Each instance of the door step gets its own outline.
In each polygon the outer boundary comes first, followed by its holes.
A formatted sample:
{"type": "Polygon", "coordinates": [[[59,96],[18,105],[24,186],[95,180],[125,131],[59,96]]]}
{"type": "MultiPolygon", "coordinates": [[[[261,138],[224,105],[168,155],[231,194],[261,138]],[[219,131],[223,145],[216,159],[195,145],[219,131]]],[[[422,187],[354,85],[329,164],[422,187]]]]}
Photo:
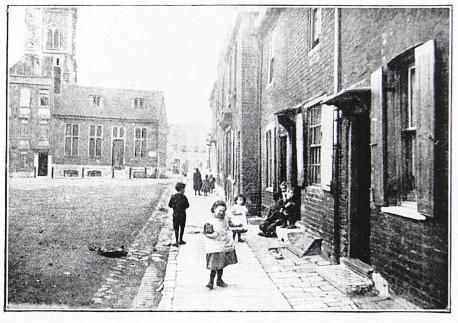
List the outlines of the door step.
{"type": "Polygon", "coordinates": [[[285,243],[285,247],[296,256],[301,257],[321,254],[321,248],[322,238],[314,237],[307,233],[304,229],[300,227],[293,229],[282,228],[276,227],[276,233],[279,241],[285,243]]]}
{"type": "Polygon", "coordinates": [[[258,216],[254,216],[252,217],[248,217],[247,219],[247,223],[250,225],[256,225],[258,226],[263,220],[263,218],[258,216]]]}
{"type": "Polygon", "coordinates": [[[330,283],[339,290],[349,296],[364,295],[377,295],[377,292],[374,287],[374,282],[366,276],[360,275],[356,273],[343,264],[338,264],[340,265],[323,266],[316,269],[319,274],[330,283]]]}
{"type": "Polygon", "coordinates": [[[358,259],[354,258],[348,258],[342,257],[339,261],[351,270],[358,274],[366,277],[370,279],[372,278],[372,275],[374,271],[374,268],[358,259]]]}

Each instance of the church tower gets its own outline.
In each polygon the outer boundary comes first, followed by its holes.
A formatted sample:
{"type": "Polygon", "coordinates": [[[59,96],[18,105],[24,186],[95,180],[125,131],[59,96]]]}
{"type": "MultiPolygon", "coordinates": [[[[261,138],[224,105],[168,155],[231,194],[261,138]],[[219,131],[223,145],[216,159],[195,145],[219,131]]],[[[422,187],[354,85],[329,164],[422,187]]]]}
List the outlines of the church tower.
{"type": "Polygon", "coordinates": [[[73,84],[77,82],[77,67],[75,51],[76,47],[76,33],[77,9],[73,7],[34,7],[27,8],[25,19],[26,25],[25,34],[25,53],[33,57],[38,61],[39,67],[43,76],[49,76],[54,78],[54,94],[61,94],[62,83],[73,84]]]}

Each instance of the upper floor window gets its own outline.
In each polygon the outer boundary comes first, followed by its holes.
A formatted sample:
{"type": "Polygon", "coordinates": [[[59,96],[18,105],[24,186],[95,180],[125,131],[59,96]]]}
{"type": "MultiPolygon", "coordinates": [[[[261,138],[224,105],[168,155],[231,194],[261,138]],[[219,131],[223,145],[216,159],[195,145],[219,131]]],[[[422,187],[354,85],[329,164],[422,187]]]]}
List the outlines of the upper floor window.
{"type": "Polygon", "coordinates": [[[147,144],[147,129],[145,128],[136,128],[135,131],[135,157],[144,157],[146,156],[147,144]]]}
{"type": "Polygon", "coordinates": [[[100,107],[101,103],[101,96],[95,95],[91,95],[90,98],[90,106],[93,107],[100,107]]]}
{"type": "Polygon", "coordinates": [[[31,89],[29,88],[21,88],[20,91],[20,107],[25,107],[29,108],[31,104],[31,89]]]}
{"type": "Polygon", "coordinates": [[[274,26],[271,31],[269,38],[268,47],[268,72],[267,70],[268,82],[266,83],[271,84],[273,81],[275,68],[274,70],[275,62],[275,53],[276,33],[276,29],[274,26]]]}
{"type": "Polygon", "coordinates": [[[65,148],[64,152],[65,156],[78,156],[79,140],[79,125],[77,124],[66,124],[65,127],[65,148]]]}
{"type": "Polygon", "coordinates": [[[49,89],[40,89],[39,92],[39,98],[40,106],[49,106],[49,89]]]}
{"type": "Polygon", "coordinates": [[[311,45],[311,48],[315,47],[319,42],[320,37],[321,33],[321,8],[314,8],[311,10],[310,29],[310,33],[311,37],[310,41],[311,45]]]}
{"type": "Polygon", "coordinates": [[[143,108],[145,103],[145,99],[143,98],[134,98],[133,103],[133,108],[143,108]]]}
{"type": "Polygon", "coordinates": [[[52,49],[50,50],[56,49],[60,49],[62,46],[63,40],[63,36],[59,29],[55,28],[48,28],[47,32],[47,36],[46,49],[52,49]]]}

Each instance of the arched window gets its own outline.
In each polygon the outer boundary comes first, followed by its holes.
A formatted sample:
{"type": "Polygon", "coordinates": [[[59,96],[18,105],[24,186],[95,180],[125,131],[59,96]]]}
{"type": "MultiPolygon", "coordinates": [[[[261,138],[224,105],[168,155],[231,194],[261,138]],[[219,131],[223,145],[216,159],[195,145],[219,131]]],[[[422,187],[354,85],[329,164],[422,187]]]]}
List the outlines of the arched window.
{"type": "Polygon", "coordinates": [[[46,48],[49,49],[60,49],[62,46],[63,39],[62,34],[57,28],[49,28],[47,32],[47,39],[46,48]]]}

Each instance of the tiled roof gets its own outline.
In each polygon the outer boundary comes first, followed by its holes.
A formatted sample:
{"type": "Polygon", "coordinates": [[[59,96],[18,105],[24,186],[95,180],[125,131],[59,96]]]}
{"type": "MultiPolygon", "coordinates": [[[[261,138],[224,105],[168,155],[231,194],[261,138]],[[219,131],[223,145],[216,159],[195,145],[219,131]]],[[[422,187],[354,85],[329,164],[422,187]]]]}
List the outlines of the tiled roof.
{"type": "Polygon", "coordinates": [[[54,95],[55,102],[53,115],[58,115],[88,117],[111,118],[117,118],[133,120],[144,120],[149,122],[156,120],[160,122],[165,120],[159,120],[161,113],[161,107],[164,103],[163,93],[160,91],[147,91],[127,89],[102,88],[63,84],[62,90],[60,95],[54,95]],[[101,96],[101,102],[100,107],[95,107],[91,105],[90,100],[91,96],[101,96]],[[132,103],[135,98],[143,98],[145,103],[143,108],[134,108],[132,103]]]}

